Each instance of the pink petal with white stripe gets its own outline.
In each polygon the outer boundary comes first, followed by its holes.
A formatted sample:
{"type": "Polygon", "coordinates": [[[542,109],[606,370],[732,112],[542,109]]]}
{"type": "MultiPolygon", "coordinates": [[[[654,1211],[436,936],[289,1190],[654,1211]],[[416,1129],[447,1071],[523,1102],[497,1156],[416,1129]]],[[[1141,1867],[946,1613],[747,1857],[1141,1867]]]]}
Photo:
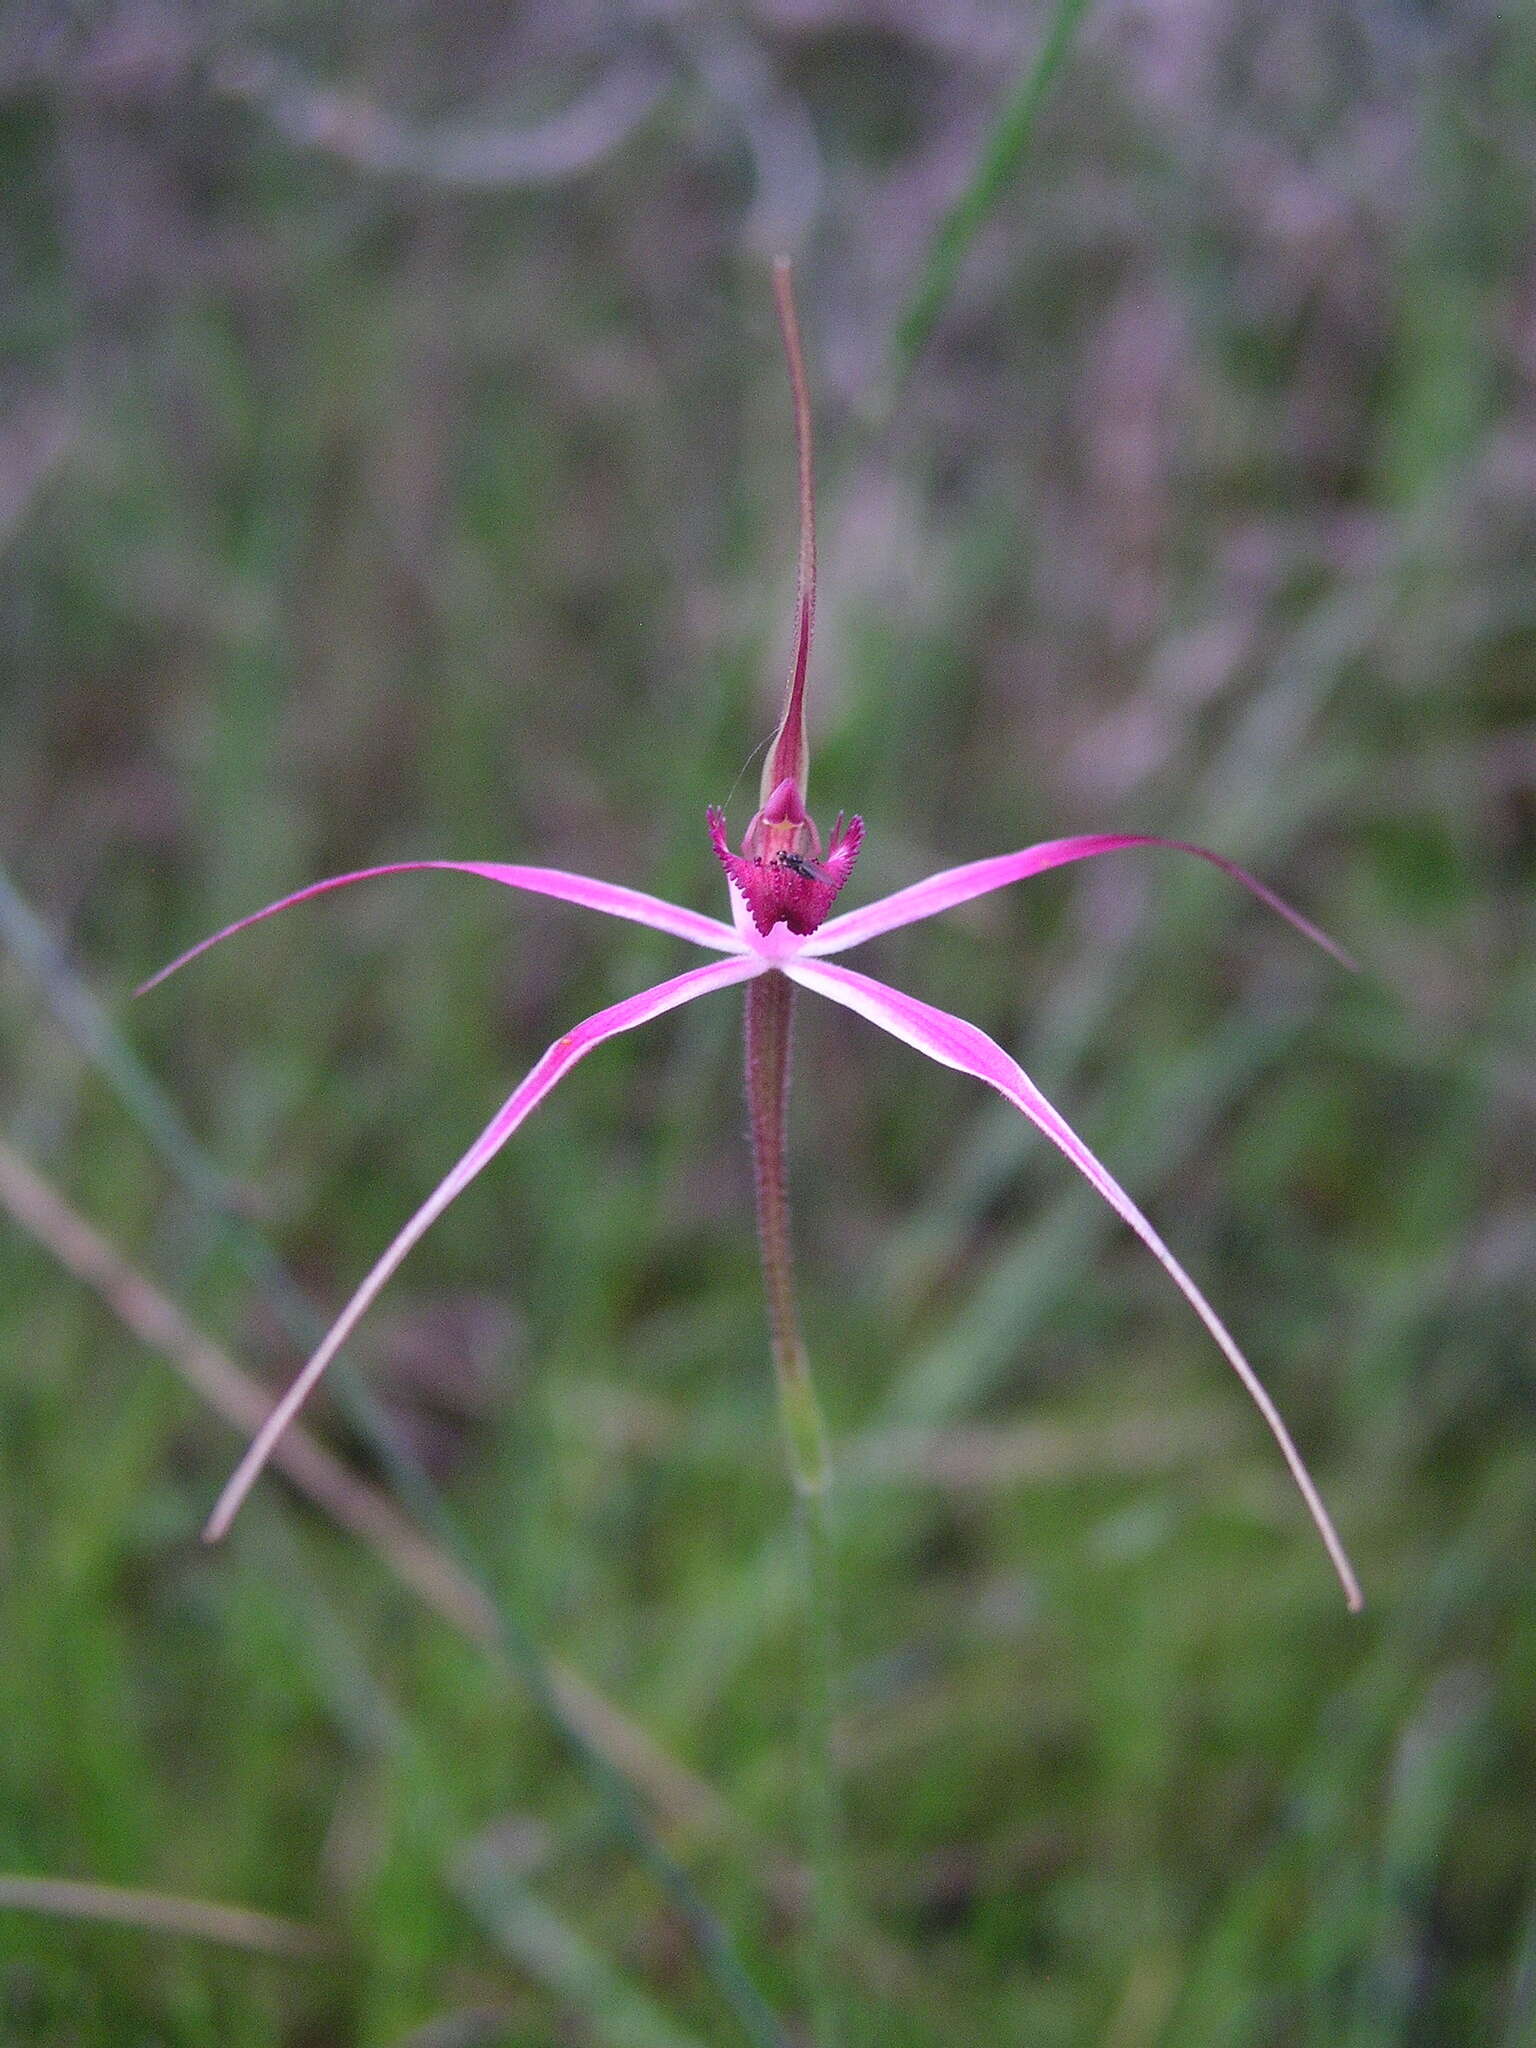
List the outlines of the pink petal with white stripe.
{"type": "Polygon", "coordinates": [[[592,1015],[550,1046],[448,1175],[393,1240],[359,1286],[325,1338],[257,1434],[222,1493],[204,1532],[209,1542],[222,1537],[281,1436],[365,1311],[414,1245],[436,1219],[496,1155],[530,1113],[574,1064],[601,1042],[697,998],[765,971],[757,959],[736,958],[696,968],[592,1015]]]}
{"type": "Polygon", "coordinates": [[[1263,883],[1230,860],[1197,845],[1152,835],[1083,835],[1045,842],[1017,852],[996,856],[948,869],[830,921],[803,948],[807,956],[829,956],[889,931],[955,907],[974,898],[1058,866],[1128,848],[1155,847],[1190,854],[1213,865],[1237,881],[1347,968],[1356,964],[1342,948],[1263,883]]]}
{"type": "Polygon", "coordinates": [[[1161,1262],[1222,1350],[1274,1435],[1323,1540],[1353,1611],[1363,1604],[1353,1569],[1310,1475],[1272,1399],[1208,1301],[1128,1195],[1011,1057],[984,1032],[968,1022],[846,968],[815,963],[802,958],[783,965],[793,981],[849,1008],[944,1066],[965,1072],[993,1087],[1027,1116],[1067,1156],[1161,1262]]]}
{"type": "Polygon", "coordinates": [[[145,994],[204,951],[252,925],[304,901],[360,881],[401,873],[441,870],[471,874],[529,892],[563,900],[657,929],[714,951],[736,955],[746,950],[736,932],[723,922],[642,892],[579,874],[548,868],[497,863],[435,859],[398,862],[351,872],[317,881],[244,917],[201,940],[145,981],[135,993],[145,994]]]}

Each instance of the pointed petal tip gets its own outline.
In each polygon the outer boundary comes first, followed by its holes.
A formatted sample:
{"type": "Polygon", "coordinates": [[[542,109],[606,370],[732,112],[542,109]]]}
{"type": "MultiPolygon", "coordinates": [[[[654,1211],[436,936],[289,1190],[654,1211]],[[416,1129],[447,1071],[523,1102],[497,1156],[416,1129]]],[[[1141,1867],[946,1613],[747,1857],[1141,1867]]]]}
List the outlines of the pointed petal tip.
{"type": "Polygon", "coordinates": [[[244,1455],[225,1484],[201,1532],[201,1543],[211,1547],[219,1544],[226,1538],[234,1520],[256,1483],[299,1404],[293,1397],[294,1390],[290,1389],[249,1445],[244,1455]]]}
{"type": "Polygon", "coordinates": [[[1341,944],[1331,939],[1319,929],[1318,934],[1319,941],[1338,963],[1348,972],[1358,975],[1363,974],[1364,970],[1360,960],[1341,944]]]}
{"type": "Polygon", "coordinates": [[[177,973],[199,955],[242,927],[235,925],[208,936],[162,966],[133,989],[132,1000],[136,1001],[154,990],[177,973]]]}

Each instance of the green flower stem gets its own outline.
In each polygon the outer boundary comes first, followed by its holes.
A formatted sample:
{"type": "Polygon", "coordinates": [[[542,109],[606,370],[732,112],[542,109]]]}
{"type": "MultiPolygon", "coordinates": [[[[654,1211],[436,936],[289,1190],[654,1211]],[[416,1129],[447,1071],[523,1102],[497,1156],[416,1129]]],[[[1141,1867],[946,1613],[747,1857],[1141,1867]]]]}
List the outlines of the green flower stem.
{"type": "Polygon", "coordinates": [[[749,983],[746,994],[746,1077],[755,1174],[757,1218],[780,1417],[796,1500],[807,1651],[802,1693],[805,1819],[811,1886],[807,1924],[807,1978],[817,2048],[836,2048],[843,2038],[837,1962],[843,1913],[841,1801],[833,1750],[837,1658],[831,1489],[832,1469],[827,1435],[799,1325],[794,1293],[786,1163],[787,1106],[794,988],[782,974],[770,971],[749,983]]]}

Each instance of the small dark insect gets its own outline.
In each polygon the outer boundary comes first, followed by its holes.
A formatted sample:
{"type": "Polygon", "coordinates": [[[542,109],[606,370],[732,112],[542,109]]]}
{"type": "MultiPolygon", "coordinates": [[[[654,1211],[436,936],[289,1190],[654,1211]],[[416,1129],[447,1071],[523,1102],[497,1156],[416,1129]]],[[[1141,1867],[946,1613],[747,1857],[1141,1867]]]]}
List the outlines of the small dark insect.
{"type": "Polygon", "coordinates": [[[810,862],[800,855],[792,852],[784,852],[777,857],[779,866],[788,868],[798,876],[809,881],[826,880],[826,870],[810,862]]]}

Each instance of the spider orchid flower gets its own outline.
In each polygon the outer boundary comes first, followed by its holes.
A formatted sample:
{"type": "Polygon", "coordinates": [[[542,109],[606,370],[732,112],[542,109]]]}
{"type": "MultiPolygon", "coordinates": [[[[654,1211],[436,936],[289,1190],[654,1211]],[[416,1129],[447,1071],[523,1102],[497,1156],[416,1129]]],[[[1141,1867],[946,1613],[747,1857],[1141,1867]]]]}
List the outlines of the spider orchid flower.
{"type": "Polygon", "coordinates": [[[781,719],[765,759],[759,805],[736,852],[729,847],[722,811],[708,811],[708,833],[729,885],[730,923],[625,886],[542,866],[440,859],[396,862],[319,880],[203,939],[143,984],[141,994],[220,941],[286,908],[364,880],[422,870],[450,870],[567,902],[670,934],[717,957],[588,1016],[548,1047],[438,1186],[383,1251],[250,1445],[220,1496],[205,1532],[210,1541],[223,1535],[277,1443],[366,1311],[425,1231],[487,1166],[566,1073],[603,1042],[707,995],[741,984],[746,987],[747,1082],[770,1329],[797,1481],[809,1491],[826,1483],[825,1444],[798,1332],[790,1265],[784,1142],[791,1004],[797,987],[839,1004],[941,1065],[964,1072],[1000,1093],[1060,1150],[1161,1263],[1230,1364],[1273,1435],[1324,1543],[1351,1610],[1363,1604],[1356,1576],[1310,1474],[1274,1402],[1214,1308],[1127,1192],[1012,1057],[977,1025],[835,961],[857,945],[1054,868],[1140,846],[1191,854],[1220,869],[1345,965],[1354,964],[1325,934],[1242,868],[1205,848],[1147,834],[1116,833],[1061,838],[944,870],[840,916],[830,914],[854,867],[865,829],[860,818],[838,819],[825,846],[809,813],[805,701],[815,602],[815,547],[809,400],[787,262],[779,263],[773,281],[791,383],[798,458],[800,535],[793,649],[781,719]]]}

